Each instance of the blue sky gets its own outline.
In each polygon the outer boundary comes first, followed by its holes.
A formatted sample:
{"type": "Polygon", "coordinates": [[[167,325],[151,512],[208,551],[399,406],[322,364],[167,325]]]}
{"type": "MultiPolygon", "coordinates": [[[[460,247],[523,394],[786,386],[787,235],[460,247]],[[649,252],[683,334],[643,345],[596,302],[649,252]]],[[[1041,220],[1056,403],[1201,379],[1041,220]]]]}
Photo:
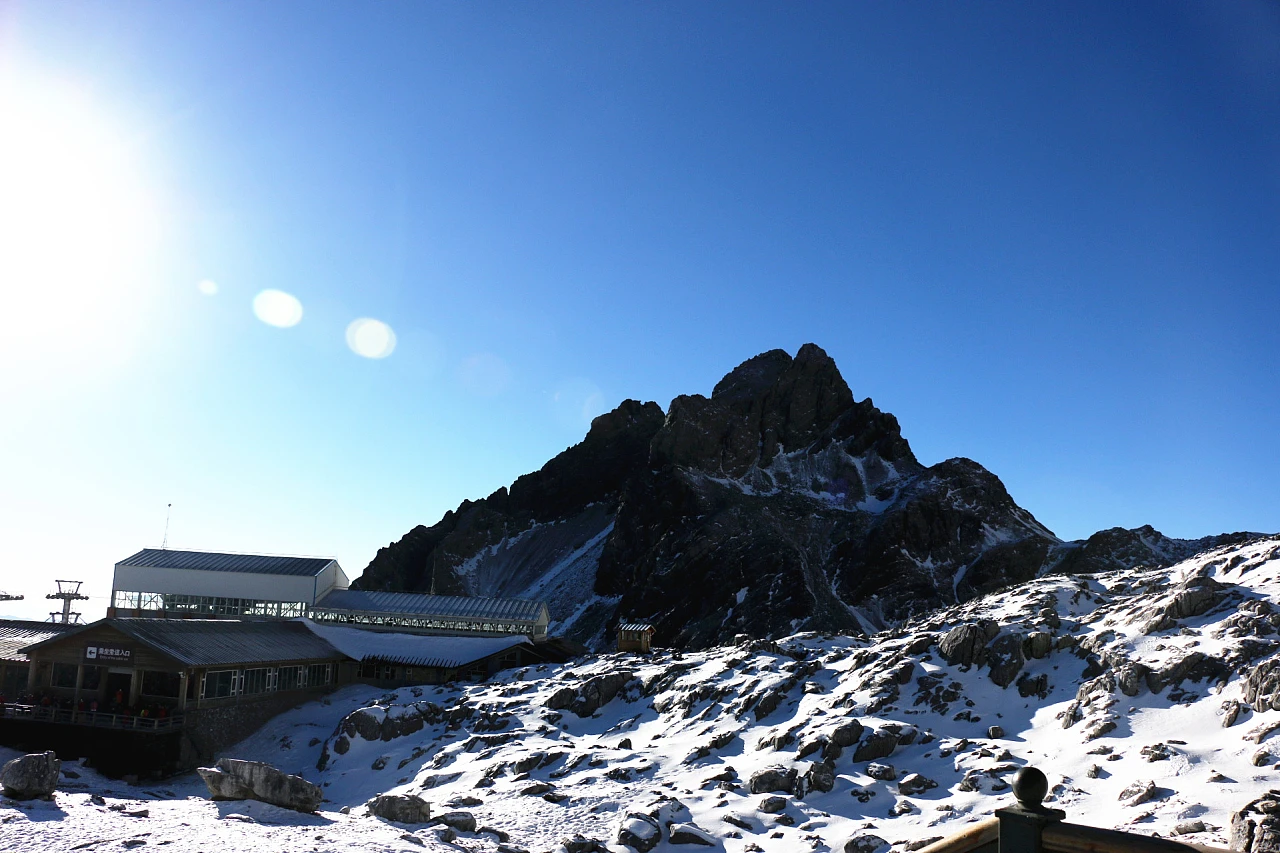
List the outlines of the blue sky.
{"type": "Polygon", "coordinates": [[[6,545],[0,587],[29,597],[5,612],[40,613],[54,577],[85,578],[100,614],[114,561],[160,541],[171,501],[170,547],[335,555],[355,577],[379,547],[536,467],[584,435],[590,416],[630,397],[667,404],[678,393],[708,393],[718,377],[756,352],[817,342],[836,359],[855,394],[895,414],[923,463],[968,455],[999,475],[1017,500],[1064,539],[1146,522],[1173,536],[1280,529],[1277,364],[1280,346],[1280,8],[1270,3],[205,3],[8,2],[0,6],[0,122],[9,124],[0,163],[0,287],[8,330],[0,347],[0,540],[6,545]],[[344,337],[357,317],[385,322],[397,339],[387,358],[361,358],[344,337]],[[279,329],[254,316],[255,295],[284,290],[302,304],[301,322],[279,329]]]}

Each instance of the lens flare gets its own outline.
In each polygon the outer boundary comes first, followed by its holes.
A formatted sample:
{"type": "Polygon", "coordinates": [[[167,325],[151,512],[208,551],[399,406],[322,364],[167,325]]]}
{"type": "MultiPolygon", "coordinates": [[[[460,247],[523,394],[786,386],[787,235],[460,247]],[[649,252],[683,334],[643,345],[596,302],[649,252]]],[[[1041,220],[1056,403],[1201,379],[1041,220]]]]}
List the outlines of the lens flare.
{"type": "Polygon", "coordinates": [[[506,390],[512,379],[510,367],[499,356],[488,352],[481,352],[464,359],[459,369],[459,379],[463,387],[470,392],[483,397],[495,396],[506,390]]]}
{"type": "Polygon", "coordinates": [[[209,279],[203,279],[197,285],[197,287],[201,293],[208,296],[212,296],[218,294],[218,285],[213,281],[209,279]]]}
{"type": "Polygon", "coordinates": [[[257,294],[253,301],[253,313],[263,322],[276,327],[285,328],[297,325],[302,320],[303,310],[301,302],[294,295],[275,289],[266,289],[257,294]]]}
{"type": "Polygon", "coordinates": [[[366,358],[379,359],[387,357],[394,351],[396,344],[396,335],[387,324],[373,318],[359,318],[348,325],[346,332],[346,341],[349,348],[356,354],[366,358]]]}

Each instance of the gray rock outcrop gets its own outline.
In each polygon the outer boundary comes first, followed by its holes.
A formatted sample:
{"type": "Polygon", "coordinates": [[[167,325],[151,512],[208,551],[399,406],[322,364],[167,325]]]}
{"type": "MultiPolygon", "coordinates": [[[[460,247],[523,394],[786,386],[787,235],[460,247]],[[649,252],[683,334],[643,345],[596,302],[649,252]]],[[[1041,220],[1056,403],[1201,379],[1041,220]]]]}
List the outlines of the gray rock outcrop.
{"type": "Polygon", "coordinates": [[[1271,790],[1266,795],[1250,802],[1232,816],[1231,821],[1230,849],[1239,853],[1280,853],[1280,790],[1271,790]]]}
{"type": "Polygon", "coordinates": [[[370,813],[384,819],[401,823],[424,823],[430,820],[430,804],[415,795],[388,795],[384,794],[374,798],[368,805],[370,813]]]}
{"type": "Polygon", "coordinates": [[[796,768],[768,767],[755,772],[749,779],[749,789],[752,794],[775,793],[791,793],[795,787],[797,772],[796,768]]]}
{"type": "Polygon", "coordinates": [[[198,768],[198,772],[208,788],[212,800],[238,800],[251,799],[302,812],[314,812],[323,800],[323,792],[319,787],[298,776],[287,774],[265,763],[223,758],[212,768],[198,768]]]}
{"type": "Polygon", "coordinates": [[[57,785],[61,768],[61,762],[52,751],[24,755],[7,762],[0,771],[0,786],[6,796],[18,800],[30,799],[52,795],[57,785]]]}

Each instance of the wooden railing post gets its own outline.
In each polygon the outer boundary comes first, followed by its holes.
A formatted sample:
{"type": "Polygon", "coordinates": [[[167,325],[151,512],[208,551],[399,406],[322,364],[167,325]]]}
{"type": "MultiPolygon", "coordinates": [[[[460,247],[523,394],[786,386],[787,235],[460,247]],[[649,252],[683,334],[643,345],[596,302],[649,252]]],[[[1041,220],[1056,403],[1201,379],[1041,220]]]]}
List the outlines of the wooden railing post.
{"type": "Polygon", "coordinates": [[[1013,791],[1017,802],[1015,806],[996,810],[995,814],[999,821],[998,853],[1044,853],[1041,836],[1045,825],[1062,821],[1065,817],[1065,811],[1043,807],[1042,803],[1048,792],[1048,780],[1040,770],[1029,766],[1018,770],[1013,783],[1013,791]]]}

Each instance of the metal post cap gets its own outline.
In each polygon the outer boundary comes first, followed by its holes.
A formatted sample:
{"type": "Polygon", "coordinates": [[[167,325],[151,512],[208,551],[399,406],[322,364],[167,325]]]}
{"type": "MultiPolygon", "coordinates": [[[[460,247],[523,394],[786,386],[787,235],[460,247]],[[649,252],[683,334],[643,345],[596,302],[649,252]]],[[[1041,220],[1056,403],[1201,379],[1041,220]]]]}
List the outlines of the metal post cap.
{"type": "Polygon", "coordinates": [[[1016,799],[1020,805],[1029,810],[1038,810],[1048,792],[1048,780],[1043,772],[1033,766],[1027,766],[1020,769],[1015,776],[1013,783],[1013,791],[1016,799]]]}

